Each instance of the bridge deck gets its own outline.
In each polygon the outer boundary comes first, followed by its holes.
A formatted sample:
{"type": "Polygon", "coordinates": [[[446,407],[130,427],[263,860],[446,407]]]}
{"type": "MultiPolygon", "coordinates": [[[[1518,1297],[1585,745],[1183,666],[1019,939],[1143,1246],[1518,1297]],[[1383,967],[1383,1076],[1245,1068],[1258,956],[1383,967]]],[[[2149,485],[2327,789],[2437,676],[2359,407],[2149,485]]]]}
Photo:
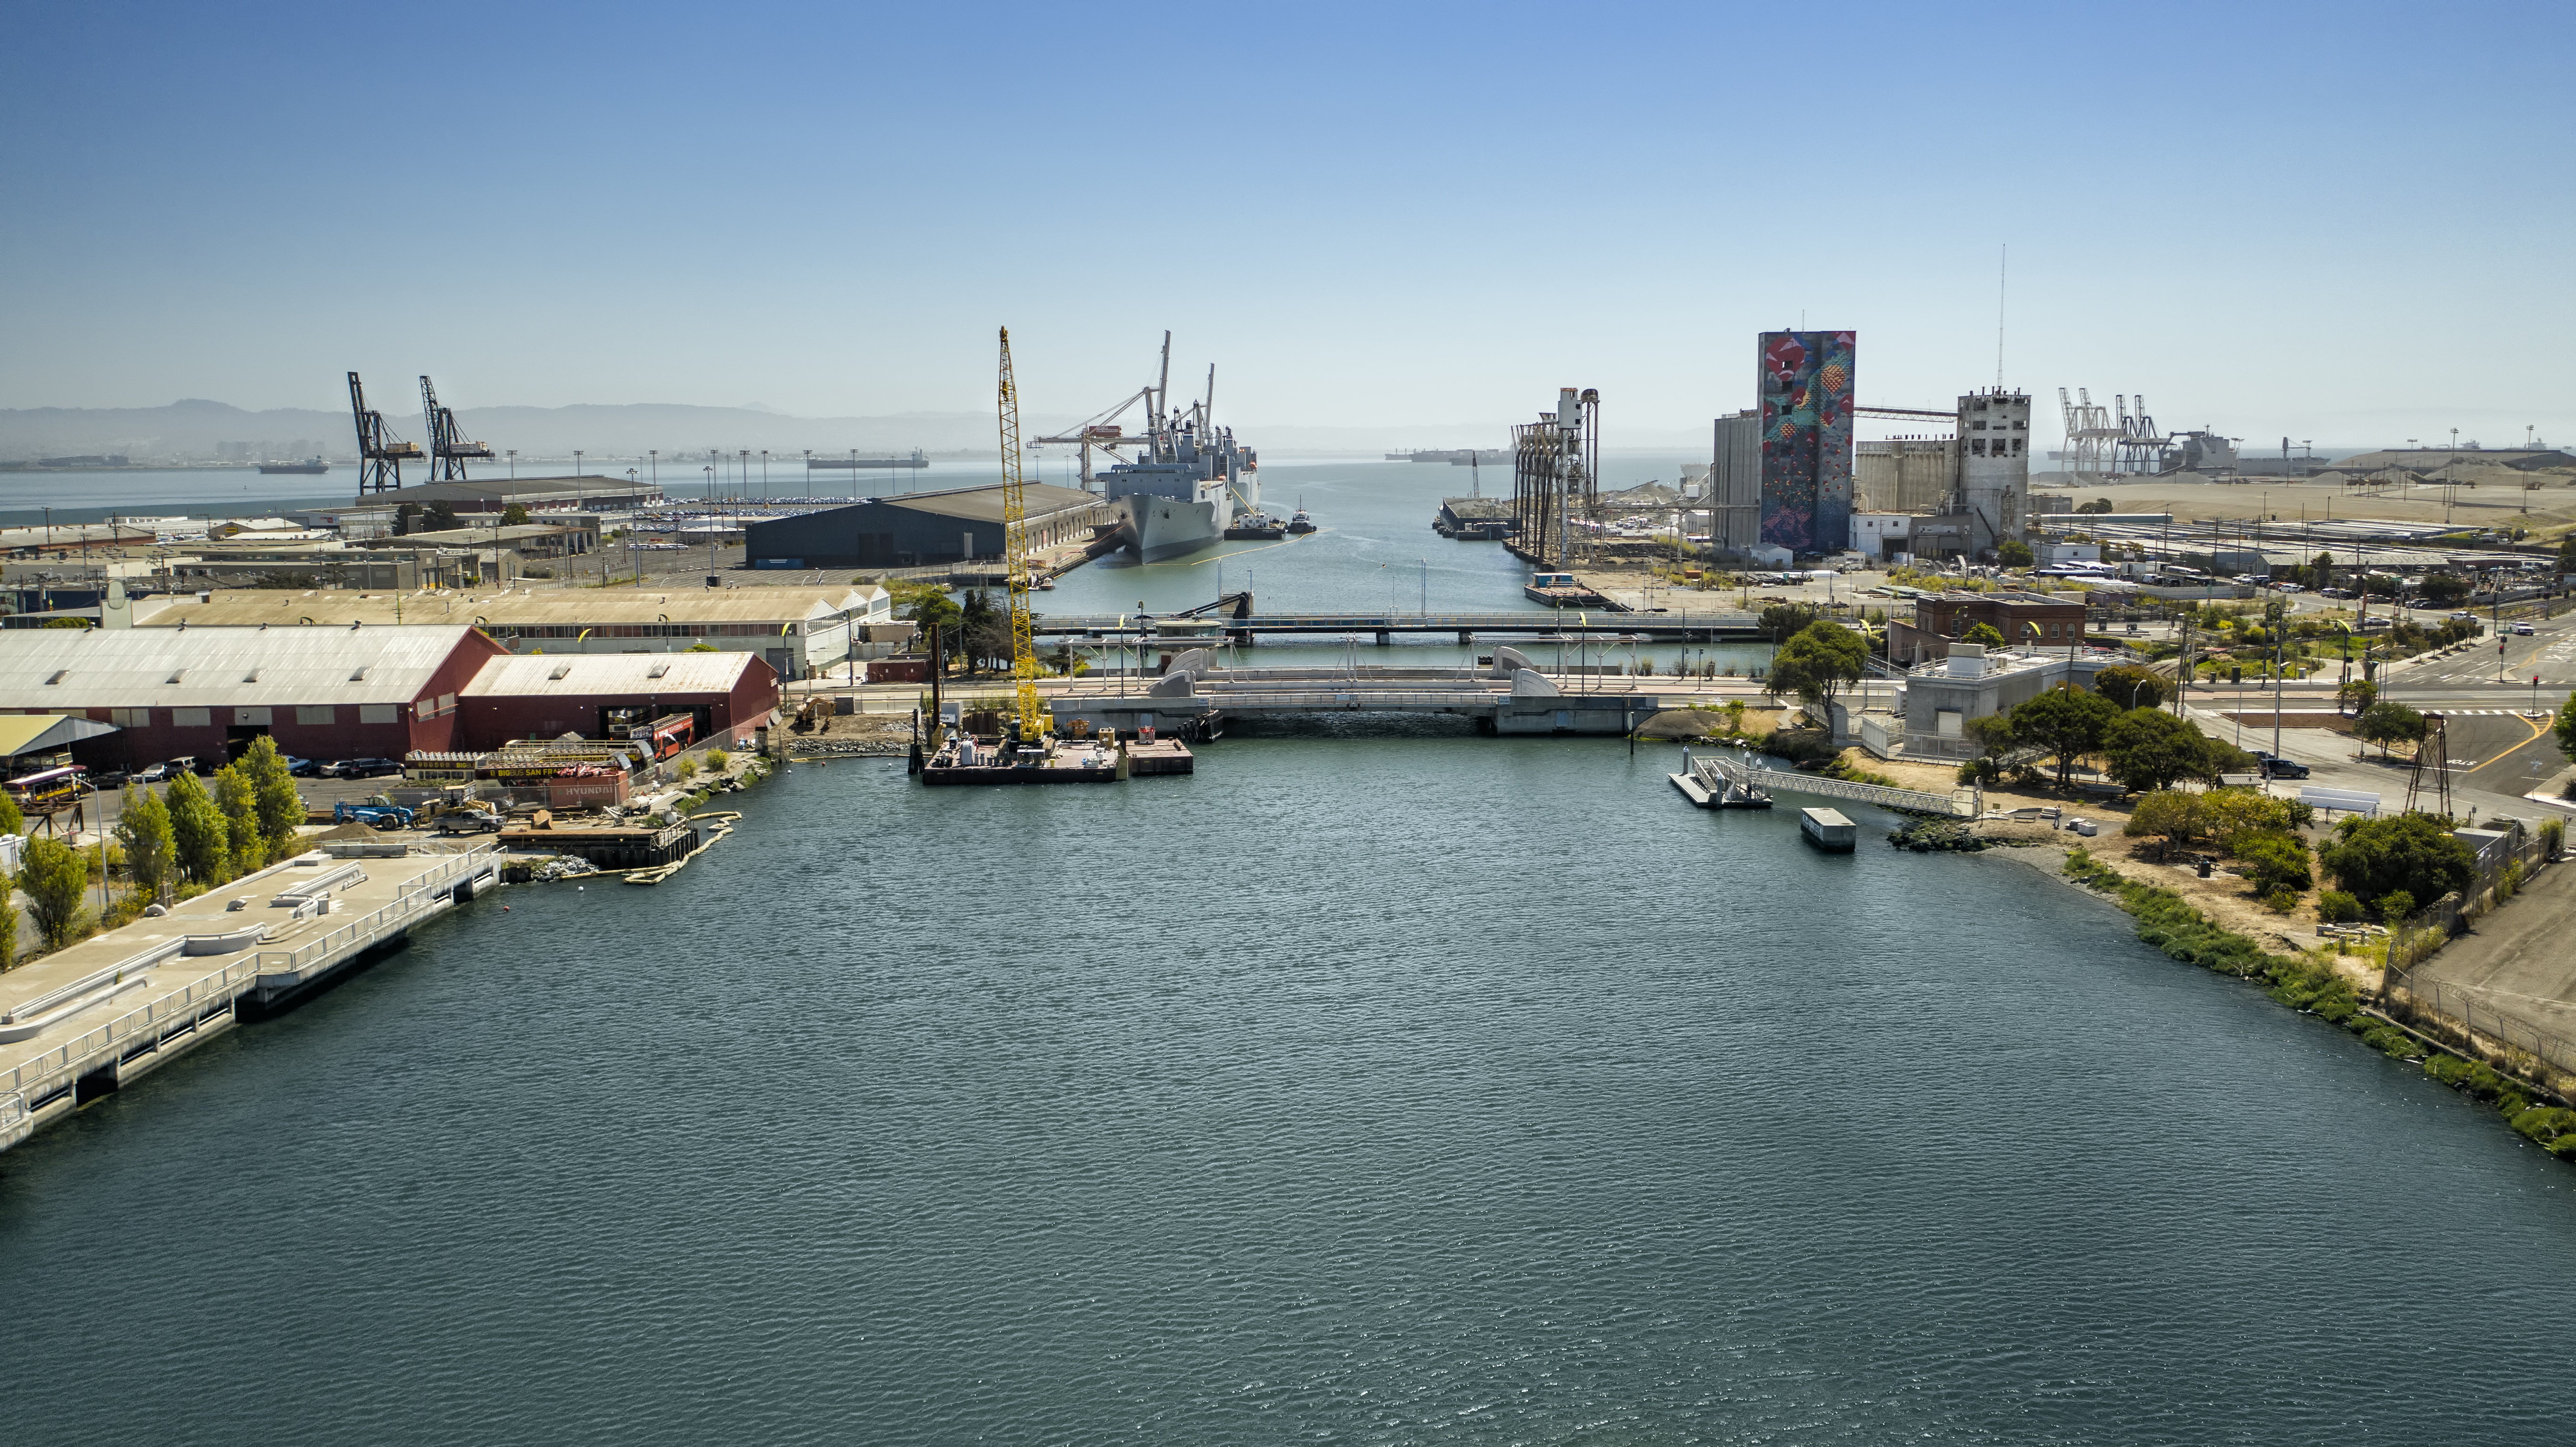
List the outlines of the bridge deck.
{"type": "Polygon", "coordinates": [[[1144,632],[1167,637],[1212,636],[1227,633],[1322,634],[1405,633],[1535,634],[1760,637],[1758,615],[1735,611],[1695,613],[1567,610],[1466,614],[1257,614],[1243,619],[1229,616],[1157,617],[1136,614],[1054,617],[1039,615],[1033,624],[1040,636],[1133,636],[1144,632]]]}

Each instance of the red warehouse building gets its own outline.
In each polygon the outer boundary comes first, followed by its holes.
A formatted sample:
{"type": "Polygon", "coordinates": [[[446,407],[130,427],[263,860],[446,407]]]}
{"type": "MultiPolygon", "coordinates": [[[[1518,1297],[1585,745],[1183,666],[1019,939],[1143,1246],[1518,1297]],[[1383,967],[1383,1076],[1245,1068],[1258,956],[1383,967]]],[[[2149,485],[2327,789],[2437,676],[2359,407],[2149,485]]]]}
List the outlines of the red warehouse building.
{"type": "Polygon", "coordinates": [[[552,739],[571,732],[590,738],[624,738],[628,730],[672,714],[689,714],[694,721],[693,742],[747,743],[780,705],[777,671],[755,653],[712,652],[504,655],[487,661],[462,692],[458,750],[490,750],[517,739],[552,739]]]}
{"type": "Polygon", "coordinates": [[[367,757],[401,758],[413,750],[444,751],[459,748],[460,698],[489,662],[508,656],[505,647],[470,626],[0,630],[0,712],[65,714],[115,726],[119,733],[85,743],[78,756],[94,767],[133,768],[186,755],[222,762],[265,734],[286,754],[322,760],[367,757]]]}

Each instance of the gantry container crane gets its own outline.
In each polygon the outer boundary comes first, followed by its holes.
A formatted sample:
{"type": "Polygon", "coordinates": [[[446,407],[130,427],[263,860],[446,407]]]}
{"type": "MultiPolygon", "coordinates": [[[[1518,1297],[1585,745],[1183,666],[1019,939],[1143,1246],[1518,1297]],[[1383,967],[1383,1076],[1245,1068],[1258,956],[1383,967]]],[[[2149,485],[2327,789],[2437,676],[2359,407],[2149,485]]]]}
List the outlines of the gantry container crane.
{"type": "Polygon", "coordinates": [[[401,440],[392,434],[381,413],[367,407],[359,372],[351,371],[347,374],[361,463],[360,493],[398,490],[401,486],[400,463],[421,460],[424,454],[417,444],[401,440]]]}
{"type": "Polygon", "coordinates": [[[419,377],[425,417],[431,430],[432,481],[467,481],[465,462],[470,459],[489,460],[495,455],[486,443],[463,439],[453,411],[438,402],[430,378],[424,374],[419,377]]]}

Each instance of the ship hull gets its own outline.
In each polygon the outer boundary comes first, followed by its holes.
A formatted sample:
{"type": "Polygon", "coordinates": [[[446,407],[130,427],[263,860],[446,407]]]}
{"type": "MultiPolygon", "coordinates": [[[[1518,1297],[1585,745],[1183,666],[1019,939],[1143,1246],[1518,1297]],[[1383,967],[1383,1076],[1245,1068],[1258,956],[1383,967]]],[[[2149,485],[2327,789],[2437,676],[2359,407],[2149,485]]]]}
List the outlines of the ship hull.
{"type": "Polygon", "coordinates": [[[1214,502],[1194,502],[1141,494],[1116,499],[1126,546],[1145,562],[1155,562],[1200,550],[1218,542],[1222,531],[1214,502]]]}

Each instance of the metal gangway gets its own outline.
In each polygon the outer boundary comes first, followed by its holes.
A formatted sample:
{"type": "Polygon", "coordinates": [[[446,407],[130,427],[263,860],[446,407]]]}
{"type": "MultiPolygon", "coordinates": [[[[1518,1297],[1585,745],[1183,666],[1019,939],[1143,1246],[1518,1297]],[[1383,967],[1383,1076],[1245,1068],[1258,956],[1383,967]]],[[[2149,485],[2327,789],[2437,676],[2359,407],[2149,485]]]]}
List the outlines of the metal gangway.
{"type": "Polygon", "coordinates": [[[1962,789],[1946,795],[1843,780],[1803,772],[1757,768],[1733,759],[1707,755],[1694,756],[1691,766],[1713,795],[1722,785],[1741,790],[1800,792],[1860,802],[1895,811],[1969,820],[1978,817],[1979,810],[1974,791],[1962,789]]]}

